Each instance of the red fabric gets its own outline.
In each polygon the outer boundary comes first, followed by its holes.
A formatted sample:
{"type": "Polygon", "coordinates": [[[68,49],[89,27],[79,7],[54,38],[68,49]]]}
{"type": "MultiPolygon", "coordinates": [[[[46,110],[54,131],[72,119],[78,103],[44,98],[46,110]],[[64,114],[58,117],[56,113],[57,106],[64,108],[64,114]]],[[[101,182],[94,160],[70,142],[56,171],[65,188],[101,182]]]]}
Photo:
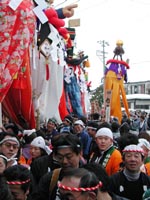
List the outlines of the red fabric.
{"type": "Polygon", "coordinates": [[[128,64],[128,63],[125,62],[125,61],[113,59],[109,59],[111,60],[108,60],[106,64],[112,63],[116,63],[124,65],[128,70],[130,68],[128,64]]]}
{"type": "Polygon", "coordinates": [[[45,12],[46,15],[50,23],[54,26],[55,26],[56,30],[57,29],[64,26],[65,25],[65,21],[63,20],[58,18],[58,14],[57,14],[56,10],[52,9],[54,8],[48,8],[50,9],[46,9],[45,12]]]}
{"type": "Polygon", "coordinates": [[[4,1],[0,1],[0,13],[2,14],[1,18],[4,20],[1,20],[0,33],[1,42],[0,45],[0,53],[1,51],[0,58],[1,63],[0,72],[0,102],[2,102],[9,89],[10,88],[13,81],[13,77],[19,70],[22,64],[24,56],[25,55],[33,36],[35,28],[35,16],[32,10],[33,8],[33,4],[31,0],[22,1],[22,2],[19,6],[16,11],[12,10],[9,6],[9,4],[10,0],[6,0],[4,1]]]}
{"type": "Polygon", "coordinates": [[[65,116],[69,114],[67,110],[66,103],[65,95],[64,88],[62,94],[62,95],[60,99],[59,107],[59,111],[61,119],[63,120],[65,117],[65,116]]]}
{"type": "Polygon", "coordinates": [[[35,128],[35,119],[33,106],[32,97],[32,92],[30,76],[29,56],[28,52],[27,54],[23,56],[26,56],[23,61],[23,65],[25,69],[24,74],[21,74],[21,80],[19,75],[16,81],[15,79],[9,90],[5,98],[2,103],[2,108],[6,111],[13,121],[17,123],[24,128],[35,128]],[[22,78],[24,78],[22,83],[22,78]],[[22,86],[23,83],[24,84],[23,87],[22,86]],[[20,84],[19,82],[20,80],[20,84]]]}
{"type": "Polygon", "coordinates": [[[46,80],[49,80],[50,77],[49,66],[50,65],[46,64],[46,80]]]}
{"type": "MultiPolygon", "coordinates": [[[[52,9],[54,8],[48,8],[50,9],[46,9],[45,12],[46,15],[50,24],[52,24],[58,31],[61,36],[66,40],[70,39],[69,38],[69,35],[68,30],[63,26],[65,26],[65,22],[64,20],[59,18],[57,13],[56,10],[52,9]]],[[[70,42],[69,40],[69,44],[70,46],[70,42]]]]}
{"type": "Polygon", "coordinates": [[[81,102],[83,113],[86,114],[85,103],[85,97],[84,99],[85,95],[82,91],[81,93],[81,102]]]}

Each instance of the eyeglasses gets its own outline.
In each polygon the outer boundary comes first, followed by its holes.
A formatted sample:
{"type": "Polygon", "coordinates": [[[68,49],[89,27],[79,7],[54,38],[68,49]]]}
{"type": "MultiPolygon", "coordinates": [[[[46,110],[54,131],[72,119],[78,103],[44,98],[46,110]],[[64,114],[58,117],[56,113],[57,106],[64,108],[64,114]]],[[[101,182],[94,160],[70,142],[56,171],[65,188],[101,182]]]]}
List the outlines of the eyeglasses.
{"type": "Polygon", "coordinates": [[[19,148],[18,144],[12,144],[7,142],[2,144],[4,145],[8,148],[14,147],[12,148],[15,150],[19,149],[19,148]]]}
{"type": "Polygon", "coordinates": [[[70,155],[70,153],[68,154],[63,155],[61,154],[57,154],[56,159],[58,160],[56,161],[62,162],[64,159],[65,157],[67,160],[71,160],[73,156],[72,152],[70,155]]]}

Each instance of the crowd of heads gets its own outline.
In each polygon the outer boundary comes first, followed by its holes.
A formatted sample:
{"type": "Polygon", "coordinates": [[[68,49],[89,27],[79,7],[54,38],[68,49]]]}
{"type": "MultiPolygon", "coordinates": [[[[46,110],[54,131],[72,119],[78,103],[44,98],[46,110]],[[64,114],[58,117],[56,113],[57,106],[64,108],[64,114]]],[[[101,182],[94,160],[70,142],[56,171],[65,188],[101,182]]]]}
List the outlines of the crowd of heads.
{"type": "MultiPolygon", "coordinates": [[[[111,192],[109,187],[110,179],[109,177],[121,170],[126,169],[124,173],[128,175],[128,171],[137,173],[149,157],[150,145],[150,138],[148,125],[146,131],[140,131],[143,123],[140,119],[145,120],[145,123],[148,123],[148,117],[136,117],[139,123],[139,127],[137,124],[137,129],[139,128],[139,133],[135,132],[132,132],[132,126],[134,123],[134,118],[128,119],[126,115],[123,115],[122,121],[120,124],[116,117],[111,117],[109,122],[102,120],[98,114],[92,116],[93,118],[78,117],[75,115],[70,114],[65,117],[60,125],[55,118],[48,119],[47,122],[42,125],[39,130],[34,129],[24,130],[11,123],[6,123],[0,134],[0,182],[4,183],[5,190],[9,190],[6,196],[11,199],[13,195],[17,199],[23,199],[30,194],[34,177],[32,177],[32,169],[36,160],[39,158],[48,156],[52,158],[52,162],[55,162],[56,166],[64,169],[63,178],[57,183],[59,199],[83,199],[102,199],[109,195],[111,196],[111,192]],[[114,172],[107,168],[107,163],[109,160],[114,149],[119,156],[117,162],[118,162],[116,170],[114,172]],[[86,149],[88,147],[88,154],[84,153],[84,143],[86,140],[86,149]],[[105,156],[106,152],[109,152],[106,158],[105,156]],[[135,164],[131,164],[134,160],[135,164]]],[[[111,164],[114,168],[116,167],[111,164]]]]}

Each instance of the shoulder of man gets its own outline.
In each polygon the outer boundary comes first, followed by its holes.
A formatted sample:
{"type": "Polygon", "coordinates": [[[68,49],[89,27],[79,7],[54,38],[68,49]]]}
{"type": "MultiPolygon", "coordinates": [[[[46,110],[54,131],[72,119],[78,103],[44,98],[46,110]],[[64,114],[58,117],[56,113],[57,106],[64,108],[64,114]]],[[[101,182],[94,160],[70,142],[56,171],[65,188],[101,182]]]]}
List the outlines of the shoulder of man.
{"type": "Polygon", "coordinates": [[[41,178],[39,182],[39,183],[36,188],[31,195],[32,196],[32,200],[44,200],[42,199],[47,200],[49,200],[49,187],[52,176],[52,172],[51,172],[44,174],[41,178]]]}
{"type": "Polygon", "coordinates": [[[149,187],[150,189],[150,176],[149,176],[143,172],[141,172],[140,177],[143,185],[149,185],[148,189],[149,187]]]}

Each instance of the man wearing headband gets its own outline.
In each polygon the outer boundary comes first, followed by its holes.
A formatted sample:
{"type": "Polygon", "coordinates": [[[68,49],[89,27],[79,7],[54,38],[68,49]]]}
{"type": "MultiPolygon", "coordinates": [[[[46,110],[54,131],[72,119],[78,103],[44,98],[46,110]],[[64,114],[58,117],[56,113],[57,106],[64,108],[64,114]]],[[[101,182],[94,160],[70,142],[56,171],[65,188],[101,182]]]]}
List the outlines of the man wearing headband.
{"type": "Polygon", "coordinates": [[[75,133],[80,140],[82,144],[83,152],[83,156],[86,161],[88,159],[90,146],[92,139],[89,135],[85,129],[85,124],[82,120],[78,120],[74,122],[74,129],[73,127],[74,131],[74,135],[75,133]]]}
{"type": "Polygon", "coordinates": [[[111,130],[109,128],[103,127],[104,128],[100,128],[97,132],[95,138],[97,146],[97,151],[93,152],[93,156],[92,154],[91,157],[90,162],[93,162],[101,164],[105,169],[108,175],[110,176],[115,173],[119,171],[120,167],[120,165],[122,162],[122,157],[120,151],[116,149],[113,143],[113,134],[111,130]]]}
{"type": "Polygon", "coordinates": [[[73,122],[73,117],[70,115],[66,115],[68,116],[64,116],[66,117],[64,118],[61,126],[59,130],[60,133],[66,132],[70,133],[69,132],[73,133],[73,126],[72,128],[73,122]]]}
{"type": "Polygon", "coordinates": [[[50,143],[51,139],[56,135],[58,134],[57,126],[58,124],[56,120],[54,119],[56,118],[52,118],[48,119],[46,126],[46,127],[44,130],[42,127],[42,129],[44,132],[44,137],[47,141],[48,142],[50,143]]]}
{"type": "Polygon", "coordinates": [[[115,193],[115,194],[128,199],[133,200],[141,200],[142,198],[143,193],[149,188],[150,188],[150,177],[144,173],[140,171],[141,166],[143,163],[144,156],[144,152],[142,148],[137,145],[132,144],[127,146],[126,146],[123,151],[124,170],[123,168],[123,170],[115,174],[110,177],[110,190],[115,193]]]}
{"type": "Polygon", "coordinates": [[[96,148],[97,150],[97,145],[95,139],[96,134],[98,127],[98,123],[94,121],[89,121],[87,124],[87,125],[86,129],[90,137],[92,138],[89,150],[88,161],[90,157],[90,156],[94,151],[95,153],[96,148]]]}
{"type": "Polygon", "coordinates": [[[94,173],[87,170],[83,168],[79,168],[75,169],[67,169],[64,174],[62,179],[59,183],[58,181],[58,194],[56,198],[56,200],[77,200],[75,199],[82,200],[93,200],[100,199],[96,197],[98,197],[99,189],[100,188],[102,187],[102,182],[100,182],[94,173]]]}
{"type": "Polygon", "coordinates": [[[19,158],[20,148],[20,142],[18,138],[15,134],[11,133],[3,132],[0,135],[0,151],[7,159],[7,167],[13,165],[17,164],[17,159],[19,158]]]}
{"type": "Polygon", "coordinates": [[[81,165],[80,163],[81,155],[81,151],[82,149],[80,140],[77,136],[70,133],[68,134],[61,134],[58,136],[53,140],[52,141],[52,146],[53,155],[55,159],[59,164],[61,168],[60,173],[56,181],[56,185],[55,183],[54,188],[51,193],[50,190],[50,186],[53,174],[55,170],[51,172],[46,173],[40,180],[39,184],[36,191],[32,194],[32,200],[45,200],[54,199],[56,198],[57,188],[57,180],[60,180],[64,171],[69,168],[73,168],[73,169],[77,168],[81,165]]]}
{"type": "Polygon", "coordinates": [[[14,200],[26,200],[29,198],[27,198],[29,194],[30,190],[31,183],[31,179],[32,181],[30,171],[25,167],[21,165],[15,165],[8,168],[4,171],[4,175],[6,179],[12,194],[14,198],[14,200]]]}

